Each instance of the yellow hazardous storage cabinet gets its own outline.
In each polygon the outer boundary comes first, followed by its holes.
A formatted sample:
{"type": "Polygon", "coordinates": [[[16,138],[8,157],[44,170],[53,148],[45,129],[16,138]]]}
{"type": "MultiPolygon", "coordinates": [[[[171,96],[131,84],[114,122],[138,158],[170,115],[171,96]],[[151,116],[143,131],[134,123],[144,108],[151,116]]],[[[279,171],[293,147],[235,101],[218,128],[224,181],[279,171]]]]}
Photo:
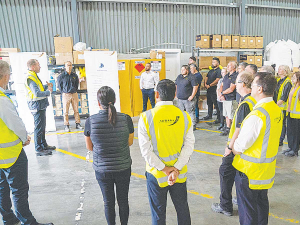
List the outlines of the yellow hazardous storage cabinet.
{"type": "Polygon", "coordinates": [[[131,82],[130,65],[131,61],[129,60],[118,60],[118,70],[119,82],[120,104],[121,112],[127,114],[132,117],[133,115],[132,111],[131,92],[131,82]]]}
{"type": "MultiPolygon", "coordinates": [[[[145,67],[146,63],[151,63],[151,70],[154,72],[158,72],[159,74],[160,80],[165,79],[166,75],[165,66],[165,59],[132,59],[130,64],[131,70],[131,79],[132,101],[132,108],[133,116],[137,116],[141,113],[143,108],[142,93],[140,89],[140,80],[141,74],[145,71],[145,67]]],[[[147,109],[151,109],[150,101],[148,99],[148,104],[147,109]]]]}

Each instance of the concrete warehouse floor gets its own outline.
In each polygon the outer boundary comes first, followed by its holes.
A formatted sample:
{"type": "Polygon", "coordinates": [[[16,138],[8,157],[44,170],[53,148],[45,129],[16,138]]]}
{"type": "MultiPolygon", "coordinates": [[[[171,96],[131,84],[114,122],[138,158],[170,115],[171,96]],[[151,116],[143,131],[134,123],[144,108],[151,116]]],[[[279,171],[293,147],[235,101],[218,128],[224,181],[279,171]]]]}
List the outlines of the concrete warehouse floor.
{"type": "MultiPolygon", "coordinates": [[[[47,140],[50,145],[56,145],[58,150],[53,152],[53,156],[43,157],[36,157],[33,143],[25,148],[29,161],[29,177],[30,189],[29,196],[30,208],[39,222],[52,222],[56,225],[83,224],[85,225],[106,224],[102,196],[92,168],[92,163],[85,162],[86,151],[83,132],[77,133],[63,133],[63,121],[57,121],[58,133],[47,133],[47,140]],[[80,206],[80,195],[84,196],[81,219],[76,222],[75,217],[77,210],[80,206]],[[83,178],[85,182],[85,193],[81,194],[81,187],[83,178]]],[[[188,165],[188,200],[193,224],[209,225],[216,224],[228,225],[239,224],[237,206],[234,206],[235,216],[227,217],[221,214],[217,214],[211,211],[211,204],[219,201],[220,188],[218,171],[226,143],[227,137],[220,137],[216,126],[210,126],[206,123],[198,123],[198,130],[194,132],[196,139],[195,150],[188,165]]],[[[295,224],[300,223],[299,203],[300,197],[299,191],[300,183],[300,158],[286,158],[280,152],[288,147],[285,143],[284,146],[279,148],[275,184],[269,192],[270,210],[269,224],[274,225],[295,224]]],[[[140,153],[137,139],[135,139],[131,149],[131,155],[133,162],[129,196],[130,206],[130,212],[129,225],[150,225],[152,220],[148,201],[145,177],[145,163],[140,153]]],[[[169,197],[167,211],[167,225],[177,225],[176,213],[170,198],[169,197]]],[[[120,224],[117,211],[116,223],[120,224]]],[[[70,120],[74,132],[74,121],[70,120]]],[[[134,120],[135,128],[138,120],[134,120]]],[[[137,127],[134,134],[137,137],[137,127]]]]}

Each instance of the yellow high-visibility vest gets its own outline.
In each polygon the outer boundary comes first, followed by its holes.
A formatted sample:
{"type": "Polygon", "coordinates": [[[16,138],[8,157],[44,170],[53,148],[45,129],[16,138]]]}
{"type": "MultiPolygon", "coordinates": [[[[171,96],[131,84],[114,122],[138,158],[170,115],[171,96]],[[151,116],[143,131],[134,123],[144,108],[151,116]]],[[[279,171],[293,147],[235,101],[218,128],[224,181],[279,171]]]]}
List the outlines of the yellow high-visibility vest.
{"type": "Polygon", "coordinates": [[[256,100],[251,96],[249,96],[243,100],[239,105],[236,111],[235,110],[235,114],[231,125],[230,132],[228,138],[228,145],[231,140],[235,131],[237,124],[236,125],[237,121],[236,118],[238,110],[239,110],[239,107],[243,104],[248,104],[249,108],[250,108],[250,112],[252,111],[256,103],[256,100]]]}
{"type": "MultiPolygon", "coordinates": [[[[192,123],[190,117],[187,113],[182,111],[178,108],[172,105],[161,105],[154,108],[145,112],[140,115],[144,123],[153,146],[153,151],[164,164],[169,167],[174,166],[175,162],[176,163],[181,152],[186,134],[192,123]]],[[[164,187],[168,186],[167,175],[146,163],[146,171],[154,176],[157,180],[160,187],[164,187]]],[[[182,169],[175,183],[182,183],[186,182],[187,165],[185,165],[182,169]]]]}
{"type": "MultiPolygon", "coordinates": [[[[277,98],[277,102],[281,99],[283,92],[284,89],[287,84],[287,83],[291,83],[291,80],[287,77],[283,83],[281,85],[278,92],[277,98]]],[[[284,102],[283,104],[279,106],[281,109],[282,110],[286,110],[287,108],[287,102],[284,102]]],[[[280,80],[280,78],[277,78],[277,84],[280,80]]]]}
{"type": "Polygon", "coordinates": [[[300,119],[300,108],[299,97],[300,87],[298,87],[293,94],[290,108],[290,116],[291,118],[300,119]]]}
{"type": "MultiPolygon", "coordinates": [[[[0,168],[2,169],[11,167],[16,161],[21,152],[22,148],[23,147],[22,142],[19,138],[13,131],[9,129],[2,119],[0,117],[0,168]]],[[[6,98],[10,99],[11,103],[12,105],[13,103],[10,98],[8,98],[1,90],[0,93],[0,98],[6,98]]]]}
{"type": "Polygon", "coordinates": [[[28,75],[25,82],[25,86],[27,91],[27,100],[30,101],[36,101],[41,100],[46,98],[48,97],[39,97],[35,96],[31,89],[30,88],[27,82],[28,79],[30,79],[36,83],[40,90],[40,91],[44,91],[44,89],[43,85],[35,72],[31,71],[28,71],[28,75]]]}
{"type": "Polygon", "coordinates": [[[279,139],[281,134],[283,117],[281,109],[277,105],[274,101],[270,102],[256,105],[252,112],[248,114],[248,115],[243,122],[241,129],[243,129],[243,125],[249,117],[254,115],[260,118],[263,122],[263,126],[257,139],[251,147],[247,149],[240,155],[236,155],[232,164],[237,170],[242,172],[246,174],[249,180],[249,189],[268,189],[272,187],[274,183],[276,160],[279,144],[279,139]]]}

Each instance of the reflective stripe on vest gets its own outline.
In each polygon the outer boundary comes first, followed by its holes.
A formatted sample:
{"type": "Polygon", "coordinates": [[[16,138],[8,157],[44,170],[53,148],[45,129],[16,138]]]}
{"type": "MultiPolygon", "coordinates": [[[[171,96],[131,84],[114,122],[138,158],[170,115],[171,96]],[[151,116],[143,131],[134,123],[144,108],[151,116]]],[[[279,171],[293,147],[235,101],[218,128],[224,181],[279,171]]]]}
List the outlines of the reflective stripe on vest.
{"type": "MultiPolygon", "coordinates": [[[[291,80],[287,77],[283,83],[281,85],[278,92],[277,99],[277,103],[281,98],[283,93],[284,87],[285,87],[287,83],[291,83],[291,80]]],[[[286,110],[287,108],[287,102],[283,102],[279,107],[283,110],[286,110]]],[[[277,81],[278,83],[280,80],[280,78],[278,78],[277,81]]]]}
{"type": "Polygon", "coordinates": [[[297,91],[295,91],[292,97],[291,108],[292,108],[290,112],[290,116],[291,118],[295,118],[299,119],[300,117],[300,111],[297,111],[297,106],[299,107],[298,103],[299,104],[300,104],[299,102],[299,98],[300,86],[299,88],[298,86],[297,91]]]}
{"type": "MultiPolygon", "coordinates": [[[[149,131],[151,136],[151,140],[154,152],[160,159],[166,162],[168,162],[176,159],[179,157],[180,153],[177,153],[168,157],[160,157],[159,154],[157,146],[157,139],[155,134],[155,130],[153,120],[153,116],[150,109],[147,111],[146,112],[145,111],[149,126],[149,131]]],[[[187,131],[189,122],[187,116],[185,112],[182,112],[184,116],[184,126],[185,124],[184,136],[184,138],[187,131]]]]}
{"type": "Polygon", "coordinates": [[[262,146],[261,157],[259,158],[252,157],[244,154],[241,154],[241,158],[247,161],[255,163],[270,163],[274,161],[277,157],[278,156],[275,156],[271,158],[266,158],[267,151],[270,132],[271,126],[270,121],[270,117],[268,112],[264,109],[260,107],[261,108],[254,109],[263,113],[266,117],[266,127],[262,146]]]}
{"type": "Polygon", "coordinates": [[[38,87],[39,87],[40,91],[44,91],[44,88],[41,82],[37,76],[35,72],[31,71],[28,71],[28,75],[25,82],[25,86],[27,90],[27,100],[30,101],[37,101],[42,100],[48,98],[46,97],[38,97],[34,95],[34,94],[28,85],[27,80],[30,79],[34,82],[35,82],[38,87]]]}
{"type": "Polygon", "coordinates": [[[6,148],[14,146],[20,143],[22,141],[19,139],[16,140],[8,143],[4,143],[0,144],[0,148],[6,148]]]}

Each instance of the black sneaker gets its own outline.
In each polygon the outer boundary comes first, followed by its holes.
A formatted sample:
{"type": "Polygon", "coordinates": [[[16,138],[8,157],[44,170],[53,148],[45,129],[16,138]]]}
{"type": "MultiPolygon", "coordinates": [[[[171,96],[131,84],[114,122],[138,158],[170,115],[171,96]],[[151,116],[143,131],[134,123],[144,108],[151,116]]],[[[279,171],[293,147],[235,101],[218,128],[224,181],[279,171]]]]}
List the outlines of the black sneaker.
{"type": "Polygon", "coordinates": [[[193,131],[197,130],[196,129],[196,125],[193,125],[193,131]]]}
{"type": "Polygon", "coordinates": [[[70,132],[70,130],[69,125],[66,125],[64,131],[66,132],[70,132]]]}
{"type": "Polygon", "coordinates": [[[224,127],[222,124],[216,129],[218,130],[222,130],[224,127]]]}
{"type": "Polygon", "coordinates": [[[218,119],[214,121],[213,124],[219,124],[220,122],[220,120],[218,119]]]}
{"type": "Polygon", "coordinates": [[[56,148],[56,146],[52,146],[48,145],[43,149],[46,150],[55,150],[56,148]]]}
{"type": "Polygon", "coordinates": [[[230,131],[230,129],[226,127],[222,133],[221,132],[220,136],[228,136],[230,131]]]}
{"type": "Polygon", "coordinates": [[[36,155],[39,156],[45,156],[52,155],[52,151],[50,150],[43,150],[39,151],[36,151],[36,155]]]}
{"type": "Polygon", "coordinates": [[[76,129],[85,129],[78,123],[76,123],[76,129]]]}
{"type": "Polygon", "coordinates": [[[279,146],[283,146],[283,142],[281,140],[279,143],[279,146]]]}
{"type": "Polygon", "coordinates": [[[287,150],[282,151],[282,154],[284,154],[293,150],[289,149],[285,149],[287,150]]]}
{"type": "Polygon", "coordinates": [[[227,216],[232,216],[233,214],[233,212],[227,211],[221,208],[220,204],[218,203],[213,203],[211,207],[212,210],[217,213],[221,213],[227,216]]]}
{"type": "Polygon", "coordinates": [[[205,120],[212,119],[212,116],[206,115],[208,116],[203,117],[202,120],[205,120]]]}
{"type": "Polygon", "coordinates": [[[196,118],[196,123],[199,123],[199,118],[196,118]]]}
{"type": "Polygon", "coordinates": [[[289,157],[293,157],[297,156],[298,158],[298,150],[297,152],[291,151],[290,151],[286,153],[285,152],[285,156],[289,157]]]}

